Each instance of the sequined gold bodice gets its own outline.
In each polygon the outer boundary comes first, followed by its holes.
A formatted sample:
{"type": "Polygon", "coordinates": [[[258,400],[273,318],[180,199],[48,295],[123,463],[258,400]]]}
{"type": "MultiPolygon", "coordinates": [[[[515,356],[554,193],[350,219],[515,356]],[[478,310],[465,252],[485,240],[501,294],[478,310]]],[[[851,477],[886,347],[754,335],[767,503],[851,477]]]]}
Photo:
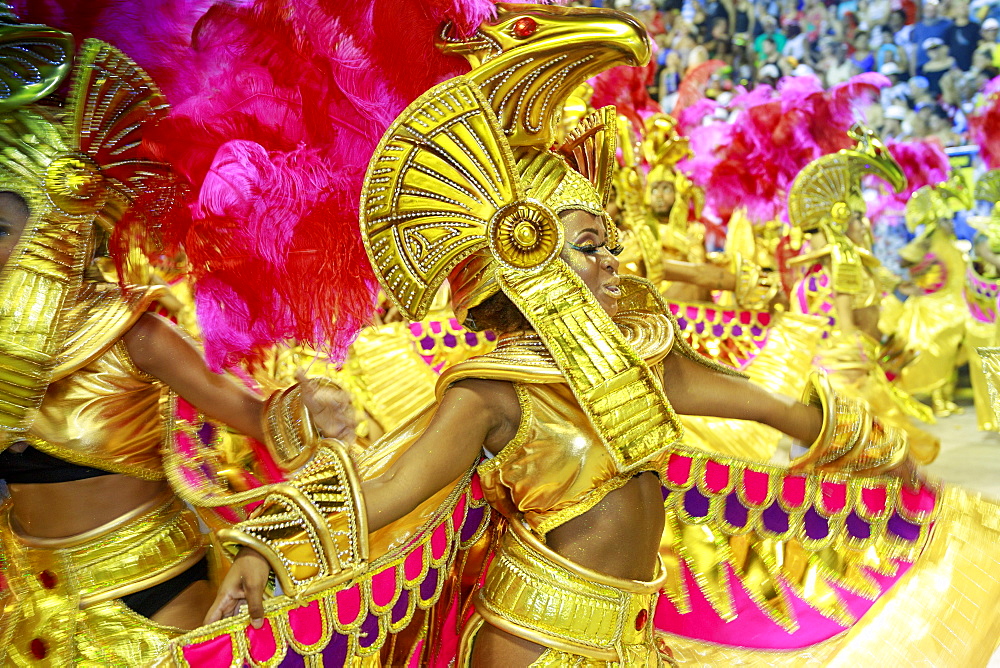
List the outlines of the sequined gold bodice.
{"type": "Polygon", "coordinates": [[[160,479],[164,478],[160,457],[162,423],[160,404],[163,386],[137,369],[129,358],[123,342],[119,340],[93,361],[50,384],[25,440],[38,449],[65,461],[146,479],[160,479]]]}
{"type": "Polygon", "coordinates": [[[121,338],[162,292],[160,288],[131,287],[125,292],[113,284],[85,284],[77,303],[67,315],[68,327],[53,377],[23,439],[38,449],[67,462],[147,479],[164,478],[160,460],[162,422],[160,412],[162,385],[135,368],[121,338]]]}
{"type": "MultiPolygon", "coordinates": [[[[541,535],[586,512],[613,490],[623,486],[639,471],[660,470],[662,455],[651,458],[640,469],[622,474],[539,337],[531,333],[501,336],[494,351],[453,367],[442,376],[438,391],[462,378],[476,377],[513,381],[521,407],[521,421],[516,437],[495,456],[479,465],[479,474],[485,497],[495,509],[508,516],[521,515],[536,534],[541,535]]],[[[622,314],[615,320],[631,344],[650,365],[657,365],[669,353],[675,339],[672,323],[664,316],[622,314]]]]}
{"type": "MultiPolygon", "coordinates": [[[[497,456],[482,463],[478,469],[485,497],[495,509],[507,516],[521,515],[536,534],[542,535],[592,508],[611,491],[624,485],[635,473],[619,474],[614,462],[577,402],[568,385],[562,383],[536,384],[515,384],[522,407],[522,424],[517,436],[497,456]]],[[[661,463],[659,457],[646,463],[642,470],[659,470],[661,463]]]]}

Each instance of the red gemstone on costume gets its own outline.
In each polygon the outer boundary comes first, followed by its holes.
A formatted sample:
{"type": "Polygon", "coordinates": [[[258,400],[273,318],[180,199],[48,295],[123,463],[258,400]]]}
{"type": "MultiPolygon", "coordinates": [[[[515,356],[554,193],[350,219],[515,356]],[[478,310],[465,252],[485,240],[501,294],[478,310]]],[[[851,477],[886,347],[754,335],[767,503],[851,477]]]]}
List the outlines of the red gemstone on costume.
{"type": "Polygon", "coordinates": [[[535,20],[529,17],[522,17],[515,22],[513,26],[513,31],[514,35],[520,38],[525,38],[534,34],[537,29],[537,24],[535,20]]]}
{"type": "Polygon", "coordinates": [[[648,620],[648,611],[645,609],[641,609],[638,613],[635,620],[635,627],[637,631],[642,631],[644,628],[648,620]]]}
{"type": "Polygon", "coordinates": [[[45,642],[41,638],[36,638],[31,641],[29,646],[32,654],[36,659],[41,660],[47,656],[47,647],[45,642]]]}
{"type": "Polygon", "coordinates": [[[42,586],[46,589],[54,589],[57,581],[56,577],[50,570],[44,570],[39,574],[38,578],[42,586]]]}

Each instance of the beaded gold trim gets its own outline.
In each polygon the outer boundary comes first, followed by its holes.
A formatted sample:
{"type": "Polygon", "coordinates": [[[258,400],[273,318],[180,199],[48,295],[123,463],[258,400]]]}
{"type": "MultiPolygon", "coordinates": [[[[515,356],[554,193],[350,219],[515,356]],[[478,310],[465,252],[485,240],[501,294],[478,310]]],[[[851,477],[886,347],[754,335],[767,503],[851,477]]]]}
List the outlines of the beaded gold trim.
{"type": "Polygon", "coordinates": [[[514,635],[555,649],[606,661],[622,661],[628,654],[629,645],[652,646],[652,618],[658,593],[665,580],[665,572],[660,563],[658,578],[648,583],[610,577],[579,566],[545,547],[515,518],[502,539],[475,600],[476,611],[489,623],[514,635]]]}
{"type": "Polygon", "coordinates": [[[813,373],[805,390],[804,402],[821,407],[823,422],[820,434],[807,452],[790,463],[792,470],[805,472],[824,471],[864,472],[870,474],[883,473],[902,463],[908,454],[908,443],[906,435],[901,429],[884,425],[872,415],[871,410],[864,401],[836,394],[825,375],[813,373]]]}
{"type": "MultiPolygon", "coordinates": [[[[263,412],[263,429],[265,437],[265,445],[279,467],[286,472],[295,470],[304,464],[312,455],[321,436],[312,424],[307,410],[302,402],[301,387],[296,383],[286,388],[273,392],[265,401],[263,412]]],[[[337,386],[331,380],[316,377],[312,382],[337,386]]]]}
{"type": "Polygon", "coordinates": [[[293,597],[331,587],[360,573],[368,558],[367,517],[358,479],[344,447],[337,441],[327,440],[307,465],[297,472],[294,485],[282,483],[253,490],[263,502],[251,516],[231,529],[222,529],[217,533],[219,541],[233,549],[239,546],[249,546],[267,558],[284,592],[293,597]]]}
{"type": "Polygon", "coordinates": [[[188,656],[230,656],[234,665],[276,667],[290,654],[302,656],[308,666],[323,666],[323,651],[333,642],[345,642],[346,657],[377,657],[387,643],[394,643],[394,635],[411,626],[418,611],[429,610],[441,600],[449,570],[463,551],[469,550],[481,540],[491,523],[491,512],[474,477],[474,469],[470,469],[422,527],[400,547],[372,561],[363,572],[352,579],[325,590],[293,597],[284,595],[265,600],[265,626],[260,632],[252,630],[246,613],[197,629],[174,640],[166,653],[164,665],[187,667],[192,665],[188,656]],[[309,616],[319,628],[319,633],[302,634],[302,626],[293,622],[294,617],[309,616]],[[266,655],[254,651],[250,638],[259,632],[273,649],[266,655]],[[387,584],[392,593],[387,595],[384,590],[387,584]]]}

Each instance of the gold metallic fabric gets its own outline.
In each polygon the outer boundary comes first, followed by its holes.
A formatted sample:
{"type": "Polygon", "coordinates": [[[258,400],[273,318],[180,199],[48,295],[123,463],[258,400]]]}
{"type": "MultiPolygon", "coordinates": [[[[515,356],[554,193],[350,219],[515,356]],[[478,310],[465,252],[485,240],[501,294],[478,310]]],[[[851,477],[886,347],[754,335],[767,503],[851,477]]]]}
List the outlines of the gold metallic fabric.
{"type": "Polygon", "coordinates": [[[251,547],[268,560],[284,593],[290,596],[305,595],[336,585],[360,573],[368,560],[368,541],[367,520],[358,477],[345,449],[339,441],[325,440],[306,466],[296,472],[294,484],[284,483],[262,487],[232,497],[242,503],[262,501],[249,518],[230,529],[221,529],[216,534],[220,542],[234,551],[241,546],[251,547]]]}
{"type": "Polygon", "coordinates": [[[1000,342],[997,338],[995,330],[995,323],[986,323],[970,318],[967,322],[966,334],[963,343],[963,348],[968,360],[970,381],[973,391],[974,403],[978,427],[980,431],[997,431],[1000,427],[996,421],[991,403],[991,392],[990,381],[985,372],[985,363],[980,354],[980,350],[989,348],[1000,342]]]}
{"type": "Polygon", "coordinates": [[[479,86],[504,129],[504,134],[511,146],[530,146],[544,149],[553,145],[558,134],[561,111],[565,101],[579,85],[603,71],[619,65],[642,65],[649,61],[651,49],[645,28],[635,19],[627,14],[606,10],[500,3],[496,19],[483,23],[478,30],[467,38],[455,38],[443,32],[439,46],[444,52],[464,56],[473,67],[469,76],[479,86]],[[522,18],[532,21],[533,29],[529,35],[513,29],[522,18]]]}
{"type": "Polygon", "coordinates": [[[1000,347],[984,347],[978,349],[978,353],[982,361],[982,370],[987,382],[989,402],[993,415],[996,424],[1000,424],[1000,347]]]}
{"type": "Polygon", "coordinates": [[[11,524],[9,503],[0,510],[0,554],[8,587],[0,592],[0,661],[5,665],[43,666],[94,665],[138,665],[150,661],[164,651],[169,640],[182,634],[180,630],[158,625],[130,611],[117,598],[155,586],[186,570],[204,556],[205,549],[196,517],[175,496],[161,497],[108,524],[79,536],[57,539],[40,539],[19,534],[11,524]]]}
{"type": "MultiPolygon", "coordinates": [[[[636,471],[682,437],[682,427],[663,390],[662,377],[653,372],[597,302],[594,296],[570,268],[561,262],[554,262],[535,272],[503,271],[501,281],[504,291],[528,319],[542,338],[585,413],[621,472],[636,471]]],[[[623,277],[621,285],[623,293],[640,292],[658,296],[654,288],[639,278],[623,277]]]]}
{"type": "MultiPolygon", "coordinates": [[[[492,506],[508,516],[523,514],[524,520],[537,534],[542,535],[589,510],[611,491],[625,485],[631,476],[619,474],[616,464],[589,423],[568,386],[560,383],[535,384],[527,383],[514,385],[522,406],[522,422],[516,437],[496,457],[480,463],[479,474],[485,497],[492,506]]],[[[663,462],[656,460],[644,464],[643,470],[657,470],[663,462]]]]}
{"type": "Polygon", "coordinates": [[[0,7],[6,15],[2,17],[4,25],[0,25],[0,87],[4,91],[0,98],[0,113],[35,102],[54,92],[70,73],[72,62],[74,43],[72,35],[42,25],[18,23],[16,17],[8,13],[10,7],[5,2],[0,7]]]}
{"type": "Polygon", "coordinates": [[[914,353],[914,359],[903,367],[897,382],[902,389],[912,394],[932,393],[953,385],[952,377],[959,361],[960,347],[969,315],[963,295],[966,262],[963,255],[945,230],[934,225],[929,234],[927,252],[934,256],[932,264],[943,268],[944,284],[934,292],[910,297],[903,303],[895,329],[896,336],[907,343],[907,350],[914,353]]]}
{"type": "MultiPolygon", "coordinates": [[[[141,132],[166,112],[166,100],[143,71],[113,47],[95,40],[85,41],[77,63],[77,73],[65,107],[56,117],[50,108],[30,105],[4,111],[0,125],[0,145],[4,148],[0,167],[0,189],[23,196],[30,210],[29,222],[6,265],[0,271],[0,444],[29,429],[31,412],[37,408],[52,377],[56,357],[73,328],[67,317],[81,295],[84,271],[93,253],[93,224],[111,229],[140,191],[148,196],[150,191],[173,184],[167,166],[148,159],[142,151],[141,132]]],[[[30,45],[39,27],[9,26],[8,38],[23,27],[29,52],[38,48],[30,45]]],[[[11,94],[7,102],[19,100],[18,92],[11,94]]]]}
{"type": "Polygon", "coordinates": [[[160,479],[164,478],[160,449],[162,438],[161,398],[164,391],[160,383],[134,366],[122,341],[118,339],[101,355],[81,368],[50,383],[30,429],[23,439],[36,448],[68,462],[146,479],[160,479]]]}
{"type": "Polygon", "coordinates": [[[914,565],[849,631],[826,642],[796,651],[767,651],[721,646],[671,635],[663,635],[680,665],[701,667],[732,666],[756,666],[850,668],[861,666],[986,666],[1000,642],[1000,617],[995,613],[1000,605],[1000,526],[1000,505],[957,488],[945,488],[939,500],[939,509],[929,541],[914,565]]]}
{"type": "MultiPolygon", "coordinates": [[[[283,389],[275,391],[265,400],[263,414],[263,429],[265,437],[265,445],[279,467],[286,472],[293,471],[306,463],[314,453],[314,448],[321,435],[311,423],[308,411],[302,401],[300,384],[296,383],[283,389]]],[[[317,383],[333,383],[326,379],[315,379],[317,383]]]]}
{"type": "Polygon", "coordinates": [[[805,453],[791,462],[791,470],[805,472],[851,472],[864,475],[878,475],[892,469],[903,462],[908,452],[908,443],[905,433],[900,429],[882,424],[873,414],[865,402],[835,393],[828,379],[823,375],[814,372],[810,379],[802,402],[820,406],[823,417],[821,433],[805,453]]]}
{"type": "MultiPolygon", "coordinates": [[[[580,566],[547,548],[515,519],[501,541],[486,574],[485,582],[474,600],[476,611],[488,623],[513,635],[558,651],[614,664],[655,667],[662,665],[654,642],[652,618],[659,591],[663,584],[664,572],[661,566],[658,580],[643,582],[614,578],[580,566]]],[[[549,662],[541,665],[573,665],[549,662]]]]}

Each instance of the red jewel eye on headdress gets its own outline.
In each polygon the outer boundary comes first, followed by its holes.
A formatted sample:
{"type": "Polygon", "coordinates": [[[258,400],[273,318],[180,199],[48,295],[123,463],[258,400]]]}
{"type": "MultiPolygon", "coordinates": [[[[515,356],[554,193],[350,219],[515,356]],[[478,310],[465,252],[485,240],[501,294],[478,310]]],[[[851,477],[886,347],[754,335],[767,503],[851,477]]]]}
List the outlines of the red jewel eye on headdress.
{"type": "Polygon", "coordinates": [[[513,24],[512,31],[515,36],[521,38],[526,38],[534,34],[537,29],[537,23],[532,17],[521,17],[513,24]]]}

